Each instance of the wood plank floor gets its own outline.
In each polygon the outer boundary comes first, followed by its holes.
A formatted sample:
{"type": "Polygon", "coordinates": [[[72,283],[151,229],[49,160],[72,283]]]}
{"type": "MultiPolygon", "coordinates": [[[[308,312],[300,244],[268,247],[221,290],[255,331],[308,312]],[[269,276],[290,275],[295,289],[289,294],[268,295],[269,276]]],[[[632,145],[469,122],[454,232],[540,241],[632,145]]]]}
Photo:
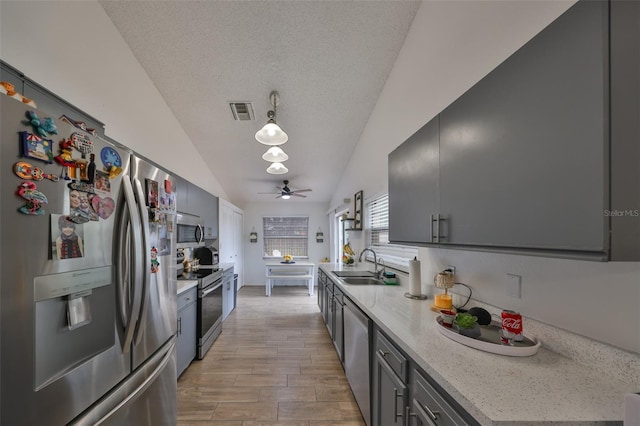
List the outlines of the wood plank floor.
{"type": "Polygon", "coordinates": [[[306,287],[275,287],[271,297],[264,297],[264,286],[249,286],[239,290],[237,306],[224,323],[222,333],[202,361],[194,361],[178,380],[178,425],[185,426],[217,425],[222,426],[334,426],[365,426],[318,308],[316,296],[308,297],[306,287]]]}

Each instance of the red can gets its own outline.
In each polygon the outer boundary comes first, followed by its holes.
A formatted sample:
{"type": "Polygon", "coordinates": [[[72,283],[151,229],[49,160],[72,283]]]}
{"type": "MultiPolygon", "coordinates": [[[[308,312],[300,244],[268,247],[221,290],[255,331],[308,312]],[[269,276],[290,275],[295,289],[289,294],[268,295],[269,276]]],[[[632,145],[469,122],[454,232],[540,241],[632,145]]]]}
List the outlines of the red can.
{"type": "Polygon", "coordinates": [[[503,343],[509,343],[513,340],[518,341],[522,341],[523,337],[522,330],[523,330],[522,323],[522,316],[517,312],[509,310],[503,310],[501,314],[502,322],[502,339],[503,343]]]}

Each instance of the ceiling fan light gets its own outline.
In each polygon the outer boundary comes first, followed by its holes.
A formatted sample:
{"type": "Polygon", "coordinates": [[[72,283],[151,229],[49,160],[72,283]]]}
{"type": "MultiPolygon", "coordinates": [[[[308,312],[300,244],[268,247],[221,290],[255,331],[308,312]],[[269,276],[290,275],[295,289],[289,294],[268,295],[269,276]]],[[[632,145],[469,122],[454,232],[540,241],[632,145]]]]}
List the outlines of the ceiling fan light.
{"type": "Polygon", "coordinates": [[[286,161],[289,157],[282,149],[277,146],[272,146],[274,147],[269,148],[267,152],[262,156],[263,160],[271,162],[282,162],[286,161]]]}
{"type": "Polygon", "coordinates": [[[289,199],[292,197],[288,194],[284,193],[285,194],[282,194],[281,198],[287,200],[285,199],[289,199]]]}
{"type": "Polygon", "coordinates": [[[288,135],[277,125],[273,119],[270,119],[255,135],[256,140],[261,143],[266,145],[270,145],[274,146],[283,144],[288,141],[288,135]]]}
{"type": "Polygon", "coordinates": [[[274,162],[268,167],[266,171],[271,174],[283,174],[288,172],[288,170],[282,163],[278,162],[274,162]]]}

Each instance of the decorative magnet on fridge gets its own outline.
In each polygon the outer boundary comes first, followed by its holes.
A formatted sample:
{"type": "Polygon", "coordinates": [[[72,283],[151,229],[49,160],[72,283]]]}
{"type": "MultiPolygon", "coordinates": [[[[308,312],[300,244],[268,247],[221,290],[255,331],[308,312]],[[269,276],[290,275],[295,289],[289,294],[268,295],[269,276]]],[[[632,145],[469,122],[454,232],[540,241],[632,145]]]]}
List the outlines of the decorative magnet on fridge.
{"type": "Polygon", "coordinates": [[[71,134],[70,138],[73,142],[76,149],[81,152],[82,158],[86,158],[86,154],[90,154],[93,150],[93,145],[88,135],[79,132],[75,132],[71,134]]]}
{"type": "Polygon", "coordinates": [[[157,248],[156,247],[152,247],[151,252],[151,265],[150,272],[153,273],[157,273],[159,268],[160,263],[159,262],[157,258],[158,252],[157,248]]]}
{"type": "Polygon", "coordinates": [[[8,82],[4,81],[0,81],[0,93],[4,94],[16,100],[32,107],[33,108],[37,108],[36,104],[33,100],[26,97],[20,94],[15,91],[15,86],[8,82]]]}
{"type": "Polygon", "coordinates": [[[21,156],[39,160],[49,164],[53,163],[54,158],[52,150],[53,144],[53,140],[42,138],[34,134],[24,131],[19,133],[20,139],[21,156]]]}
{"type": "Polygon", "coordinates": [[[44,210],[40,204],[48,204],[48,199],[42,192],[38,191],[35,183],[31,182],[23,182],[17,187],[16,194],[27,201],[25,205],[18,208],[18,211],[24,214],[31,215],[40,215],[44,214],[44,210]]]}
{"type": "Polygon", "coordinates": [[[159,199],[158,194],[158,182],[151,179],[146,179],[145,182],[146,182],[147,204],[149,208],[153,209],[158,208],[159,199]]]}
{"type": "Polygon", "coordinates": [[[46,173],[42,169],[35,167],[30,164],[26,162],[21,161],[16,163],[15,162],[13,169],[15,174],[22,179],[39,181],[44,179],[48,179],[54,182],[58,182],[59,178],[58,176],[46,173]]]}
{"type": "Polygon", "coordinates": [[[109,177],[112,179],[118,176],[122,171],[122,161],[120,156],[118,152],[114,149],[110,147],[103,147],[100,153],[100,157],[104,167],[105,171],[109,172],[109,177]]]}
{"type": "Polygon", "coordinates": [[[97,135],[96,131],[97,130],[92,128],[88,128],[85,123],[81,121],[75,120],[65,115],[60,116],[60,120],[65,122],[77,128],[87,132],[92,135],[95,136],[97,135]]]}
{"type": "Polygon", "coordinates": [[[43,137],[47,137],[48,134],[58,134],[57,129],[53,121],[49,116],[41,121],[34,111],[26,111],[27,120],[23,122],[26,125],[32,125],[34,132],[43,137]]]}

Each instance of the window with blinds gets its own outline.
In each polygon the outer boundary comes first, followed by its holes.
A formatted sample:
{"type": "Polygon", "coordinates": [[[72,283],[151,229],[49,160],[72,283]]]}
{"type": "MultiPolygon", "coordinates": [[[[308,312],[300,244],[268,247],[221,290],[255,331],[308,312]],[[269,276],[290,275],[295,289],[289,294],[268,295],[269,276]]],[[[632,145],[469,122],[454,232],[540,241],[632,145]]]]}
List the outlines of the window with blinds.
{"type": "Polygon", "coordinates": [[[268,217],[263,217],[264,249],[264,257],[291,255],[295,257],[308,257],[308,217],[293,217],[272,216],[268,217]]]}
{"type": "MultiPolygon", "coordinates": [[[[418,249],[414,247],[398,245],[389,243],[389,207],[388,195],[386,194],[368,202],[366,206],[367,220],[366,224],[367,239],[368,246],[374,250],[378,256],[384,259],[384,264],[404,271],[408,271],[409,261],[418,255],[418,249]]],[[[373,261],[373,256],[368,252],[366,252],[368,260],[373,261]]]]}

